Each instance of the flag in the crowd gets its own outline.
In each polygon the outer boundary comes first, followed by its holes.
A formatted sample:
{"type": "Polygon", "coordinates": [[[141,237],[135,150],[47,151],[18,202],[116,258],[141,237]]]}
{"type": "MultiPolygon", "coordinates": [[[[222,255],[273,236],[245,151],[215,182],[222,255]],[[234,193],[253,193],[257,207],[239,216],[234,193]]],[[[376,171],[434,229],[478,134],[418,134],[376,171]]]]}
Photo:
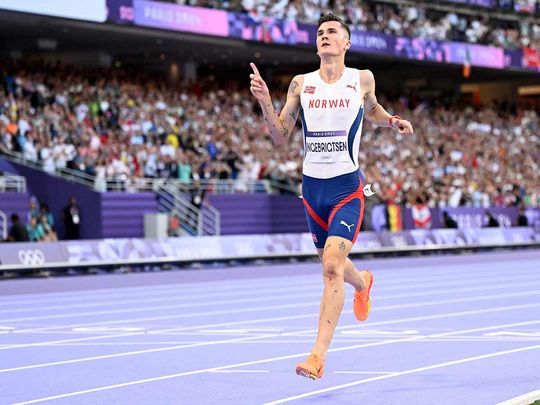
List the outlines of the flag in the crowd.
{"type": "Polygon", "coordinates": [[[401,208],[399,205],[395,204],[389,204],[388,207],[388,216],[389,230],[393,232],[396,231],[400,231],[403,229],[401,208]]]}
{"type": "Polygon", "coordinates": [[[412,216],[414,223],[415,228],[420,229],[427,229],[431,228],[432,221],[432,217],[431,212],[427,204],[417,204],[412,207],[412,216]]]}

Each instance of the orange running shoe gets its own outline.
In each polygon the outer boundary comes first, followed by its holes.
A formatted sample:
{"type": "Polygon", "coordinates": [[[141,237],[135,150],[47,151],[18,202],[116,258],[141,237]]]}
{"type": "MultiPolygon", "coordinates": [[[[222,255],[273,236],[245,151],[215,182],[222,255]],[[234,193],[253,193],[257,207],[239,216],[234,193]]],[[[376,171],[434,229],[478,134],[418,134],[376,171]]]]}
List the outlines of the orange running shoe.
{"type": "Polygon", "coordinates": [[[362,321],[366,320],[370,312],[371,307],[369,294],[373,283],[373,275],[367,270],[368,276],[368,284],[367,288],[360,291],[355,290],[354,298],[353,311],[357,320],[362,321]]]}
{"type": "Polygon", "coordinates": [[[323,361],[320,356],[312,353],[306,360],[305,362],[297,364],[296,369],[296,374],[305,377],[310,378],[314,380],[322,377],[324,372],[324,365],[323,361]]]}

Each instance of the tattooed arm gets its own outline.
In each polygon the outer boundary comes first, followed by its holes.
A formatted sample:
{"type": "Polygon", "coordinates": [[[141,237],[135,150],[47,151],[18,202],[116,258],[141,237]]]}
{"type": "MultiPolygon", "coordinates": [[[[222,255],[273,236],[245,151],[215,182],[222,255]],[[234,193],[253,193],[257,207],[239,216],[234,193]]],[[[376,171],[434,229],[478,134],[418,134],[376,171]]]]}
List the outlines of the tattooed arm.
{"type": "Polygon", "coordinates": [[[257,99],[262,109],[266,125],[275,144],[281,144],[289,137],[295,125],[300,107],[300,94],[303,82],[303,76],[299,75],[294,77],[290,84],[287,95],[287,100],[282,110],[279,115],[275,112],[269,92],[268,88],[260,75],[258,70],[252,62],[251,65],[253,72],[250,76],[251,82],[250,90],[257,99]]]}

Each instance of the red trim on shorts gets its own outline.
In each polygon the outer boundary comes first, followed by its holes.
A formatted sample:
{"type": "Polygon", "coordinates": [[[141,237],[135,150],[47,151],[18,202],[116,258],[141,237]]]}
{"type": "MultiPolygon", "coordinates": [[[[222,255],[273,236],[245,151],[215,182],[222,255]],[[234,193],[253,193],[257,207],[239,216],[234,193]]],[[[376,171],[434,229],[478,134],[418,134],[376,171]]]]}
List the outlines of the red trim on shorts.
{"type": "Polygon", "coordinates": [[[354,244],[357,238],[363,220],[364,208],[364,200],[362,197],[360,203],[361,206],[358,223],[352,242],[354,244]]]}
{"type": "Polygon", "coordinates": [[[328,223],[326,223],[323,219],[319,217],[315,211],[311,208],[307,201],[305,197],[303,197],[303,203],[312,219],[316,221],[318,225],[326,231],[328,231],[328,223]]]}
{"type": "MultiPolygon", "coordinates": [[[[361,178],[359,178],[359,186],[357,190],[342,200],[335,206],[330,215],[328,222],[330,224],[332,221],[334,216],[339,209],[340,209],[346,204],[356,198],[363,200],[364,195],[363,194],[363,184],[361,178]]],[[[359,225],[360,227],[360,222],[359,225]]]]}

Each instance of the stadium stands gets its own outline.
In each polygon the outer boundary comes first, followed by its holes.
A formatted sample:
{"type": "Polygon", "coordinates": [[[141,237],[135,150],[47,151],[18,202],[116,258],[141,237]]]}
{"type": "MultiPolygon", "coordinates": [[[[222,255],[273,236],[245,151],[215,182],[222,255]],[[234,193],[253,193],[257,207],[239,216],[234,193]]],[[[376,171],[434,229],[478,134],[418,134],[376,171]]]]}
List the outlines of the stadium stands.
{"type": "MultiPolygon", "coordinates": [[[[264,123],[246,86],[240,82],[218,83],[202,78],[195,86],[185,83],[172,87],[161,81],[117,71],[82,72],[71,68],[34,65],[4,70],[0,104],[0,150],[20,152],[28,161],[41,160],[45,171],[51,172],[67,167],[95,176],[95,188],[103,192],[111,182],[124,184],[123,189],[136,191],[141,178],[210,179],[234,179],[242,190],[242,184],[256,179],[271,179],[296,185],[301,177],[302,133],[299,127],[288,144],[280,147],[273,146],[264,128],[264,123]]],[[[404,139],[387,129],[376,128],[365,122],[360,159],[367,181],[373,183],[382,200],[403,203],[414,201],[420,195],[428,199],[430,206],[540,206],[540,172],[538,166],[540,152],[538,111],[498,105],[480,107],[457,100],[443,103],[439,100],[418,100],[415,96],[403,96],[393,101],[381,99],[382,104],[410,119],[415,125],[415,136],[404,139]]],[[[284,99],[284,92],[274,92],[276,109],[284,99]]]]}
{"type": "Polygon", "coordinates": [[[322,13],[332,9],[353,27],[362,30],[396,35],[492,45],[510,49],[529,47],[538,49],[540,45],[540,25],[537,18],[532,18],[533,13],[523,13],[529,8],[517,7],[510,9],[502,7],[491,7],[496,1],[472,2],[459,1],[460,5],[450,2],[427,2],[376,1],[324,0],[320,1],[308,0],[294,1],[284,0],[273,2],[258,0],[217,1],[199,0],[169,0],[170,3],[182,4],[201,7],[220,8],[248,13],[256,20],[265,16],[314,23],[322,13]]]}

